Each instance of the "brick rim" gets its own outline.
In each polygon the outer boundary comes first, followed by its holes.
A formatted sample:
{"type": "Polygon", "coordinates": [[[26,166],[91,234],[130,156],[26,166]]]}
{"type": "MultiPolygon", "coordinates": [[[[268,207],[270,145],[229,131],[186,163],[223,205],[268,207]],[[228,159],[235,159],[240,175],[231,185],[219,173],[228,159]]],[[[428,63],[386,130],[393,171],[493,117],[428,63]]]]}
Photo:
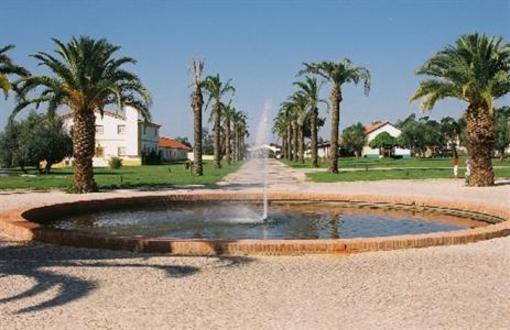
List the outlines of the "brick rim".
{"type": "Polygon", "coordinates": [[[14,239],[22,241],[39,241],[47,243],[80,247],[135,251],[136,252],[169,253],[173,255],[218,255],[222,254],[237,255],[259,254],[272,255],[289,255],[322,253],[327,254],[360,252],[414,248],[443,245],[461,244],[510,235],[510,210],[486,206],[485,204],[462,201],[449,201],[419,197],[400,197],[394,196],[302,193],[274,192],[269,195],[272,200],[285,201],[303,200],[333,202],[355,202],[395,206],[398,208],[420,210],[432,208],[463,211],[491,216],[501,222],[482,227],[446,232],[366,238],[306,240],[279,239],[275,240],[246,239],[238,240],[172,239],[113,236],[68,230],[46,228],[33,220],[37,217],[42,217],[71,210],[85,211],[99,207],[108,207],[155,201],[190,201],[223,200],[227,201],[258,200],[262,197],[260,193],[217,192],[213,193],[186,193],[162,195],[146,195],[131,197],[121,197],[102,199],[92,199],[9,211],[0,214],[0,230],[14,239]]]}

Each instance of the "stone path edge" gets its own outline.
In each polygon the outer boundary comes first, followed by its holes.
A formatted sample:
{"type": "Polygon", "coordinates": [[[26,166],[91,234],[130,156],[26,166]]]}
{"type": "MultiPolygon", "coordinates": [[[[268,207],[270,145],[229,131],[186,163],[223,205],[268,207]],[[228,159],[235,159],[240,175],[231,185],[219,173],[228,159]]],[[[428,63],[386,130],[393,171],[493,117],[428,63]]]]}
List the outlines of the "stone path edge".
{"type": "Polygon", "coordinates": [[[250,239],[240,240],[172,239],[112,236],[74,231],[47,228],[32,220],[42,219],[56,213],[71,212],[80,212],[97,209],[97,207],[115,207],[137,203],[156,201],[260,200],[261,193],[220,192],[218,193],[192,193],[111,198],[99,200],[95,199],[49,205],[41,207],[16,209],[0,213],[0,230],[15,241],[38,241],[53,244],[80,247],[132,251],[137,252],[160,253],[183,256],[242,255],[292,255],[315,254],[339,254],[415,248],[444,245],[463,244],[510,235],[510,210],[488,206],[483,204],[463,201],[440,200],[429,198],[406,196],[359,195],[276,192],[270,193],[270,199],[276,201],[326,201],[335,202],[382,203],[399,207],[416,209],[433,208],[461,210],[488,215],[503,220],[498,223],[476,228],[456,231],[425,234],[392,236],[372,238],[305,240],[256,240],[250,239]]]}

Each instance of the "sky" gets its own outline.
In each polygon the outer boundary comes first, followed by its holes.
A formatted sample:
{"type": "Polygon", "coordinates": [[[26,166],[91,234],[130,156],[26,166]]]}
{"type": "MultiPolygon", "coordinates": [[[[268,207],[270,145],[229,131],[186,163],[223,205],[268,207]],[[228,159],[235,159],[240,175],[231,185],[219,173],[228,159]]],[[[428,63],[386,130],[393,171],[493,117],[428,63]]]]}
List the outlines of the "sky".
{"type": "MultiPolygon", "coordinates": [[[[296,89],[291,83],[299,79],[296,74],[304,62],[349,58],[355,64],[368,68],[372,76],[372,87],[369,96],[364,96],[362,86],[348,85],[344,88],[344,99],[341,106],[341,129],[357,122],[367,123],[378,120],[396,121],[419,111],[419,104],[408,102],[420,79],[414,71],[433,54],[454,41],[463,34],[477,32],[503,37],[506,42],[510,42],[510,0],[454,1],[450,0],[402,1],[189,1],[122,0],[95,1],[3,0],[0,9],[0,45],[13,44],[17,46],[10,54],[15,61],[37,74],[45,72],[30,55],[38,51],[50,52],[54,49],[50,37],[66,41],[73,36],[86,35],[107,40],[122,47],[118,54],[134,57],[139,63],[128,68],[138,74],[153,96],[152,120],[162,125],[161,136],[192,136],[193,118],[189,103],[190,88],[189,65],[193,57],[205,59],[207,75],[219,73],[222,79],[231,79],[236,89],[233,104],[248,114],[250,128],[254,132],[260,120],[263,104],[270,102],[272,116],[276,114],[279,104],[296,89]]],[[[428,115],[437,119],[447,115],[459,118],[466,105],[459,101],[447,100],[439,103],[428,115]]],[[[0,98],[0,127],[4,126],[14,103],[12,97],[6,101],[0,98]]],[[[328,120],[319,135],[327,137],[330,125],[328,120]]],[[[320,117],[329,117],[327,108],[320,108],[320,117]]],[[[326,99],[330,86],[325,84],[321,94],[326,99]]],[[[506,97],[497,104],[510,104],[510,98],[506,97]]],[[[205,118],[211,115],[208,108],[205,118]]]]}

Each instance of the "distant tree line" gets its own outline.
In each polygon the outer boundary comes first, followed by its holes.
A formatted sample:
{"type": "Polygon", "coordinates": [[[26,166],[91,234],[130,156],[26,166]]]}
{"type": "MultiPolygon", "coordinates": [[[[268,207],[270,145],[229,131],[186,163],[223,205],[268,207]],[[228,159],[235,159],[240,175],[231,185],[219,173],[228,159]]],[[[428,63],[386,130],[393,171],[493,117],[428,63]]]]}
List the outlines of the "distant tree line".
{"type": "MultiPolygon", "coordinates": [[[[448,116],[436,121],[427,116],[418,118],[415,113],[402,120],[397,122],[396,126],[401,130],[401,135],[396,138],[385,132],[378,135],[369,143],[369,147],[380,150],[382,155],[391,156],[391,151],[396,147],[405,148],[411,150],[411,155],[420,158],[425,157],[454,156],[458,154],[458,148],[463,146],[463,150],[467,150],[469,146],[467,134],[466,121],[464,117],[457,119],[448,116]]],[[[492,146],[492,154],[503,159],[506,155],[506,151],[510,145],[510,109],[508,105],[494,110],[494,140],[492,146]]],[[[340,146],[342,154],[350,155],[359,157],[363,148],[367,143],[367,138],[364,127],[360,122],[343,129],[340,146]]]]}

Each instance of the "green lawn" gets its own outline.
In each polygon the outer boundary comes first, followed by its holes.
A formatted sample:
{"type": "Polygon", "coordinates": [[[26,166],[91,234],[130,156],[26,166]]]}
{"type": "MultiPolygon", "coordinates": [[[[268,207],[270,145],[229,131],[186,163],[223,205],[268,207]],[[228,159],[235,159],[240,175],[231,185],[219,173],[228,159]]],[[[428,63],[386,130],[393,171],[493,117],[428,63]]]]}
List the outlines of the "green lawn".
{"type": "MultiPolygon", "coordinates": [[[[214,184],[221,180],[224,176],[236,170],[240,167],[241,163],[229,165],[225,165],[220,169],[214,169],[212,162],[204,162],[204,174],[202,177],[191,175],[189,170],[185,169],[183,164],[156,165],[148,166],[127,166],[117,170],[113,170],[108,168],[94,168],[95,180],[101,189],[127,188],[142,187],[168,187],[178,185],[187,185],[196,184],[207,185],[214,184]]],[[[61,168],[54,169],[50,175],[38,175],[35,170],[31,170],[28,175],[24,175],[20,170],[12,170],[13,176],[0,176],[0,189],[42,189],[59,188],[64,189],[70,187],[72,180],[72,168],[61,168]]]]}
{"type": "MultiPolygon", "coordinates": [[[[403,159],[399,159],[385,158],[381,159],[365,158],[359,158],[349,157],[347,158],[339,158],[339,168],[357,168],[390,167],[400,168],[405,167],[420,167],[427,168],[450,167],[452,166],[452,158],[425,158],[421,159],[417,158],[403,159]]],[[[311,168],[311,164],[308,160],[305,163],[288,161],[289,160],[280,160],[284,163],[293,168],[311,168]]],[[[502,162],[498,159],[493,159],[493,166],[510,166],[510,159],[507,159],[502,162]]],[[[329,165],[329,160],[321,160],[318,167],[327,168],[329,165]]],[[[466,158],[461,156],[460,161],[460,167],[464,166],[466,158]]]]}
{"type": "MultiPolygon", "coordinates": [[[[375,170],[361,171],[342,171],[337,174],[326,172],[322,172],[306,173],[307,177],[312,181],[316,182],[365,181],[387,180],[404,179],[425,179],[448,178],[453,178],[452,168],[431,168],[425,169],[418,168],[404,169],[375,170]]],[[[510,178],[510,167],[505,167],[503,168],[495,168],[495,173],[498,178],[510,178]]],[[[459,169],[459,180],[462,180],[464,175],[464,169],[459,169]]]]}

